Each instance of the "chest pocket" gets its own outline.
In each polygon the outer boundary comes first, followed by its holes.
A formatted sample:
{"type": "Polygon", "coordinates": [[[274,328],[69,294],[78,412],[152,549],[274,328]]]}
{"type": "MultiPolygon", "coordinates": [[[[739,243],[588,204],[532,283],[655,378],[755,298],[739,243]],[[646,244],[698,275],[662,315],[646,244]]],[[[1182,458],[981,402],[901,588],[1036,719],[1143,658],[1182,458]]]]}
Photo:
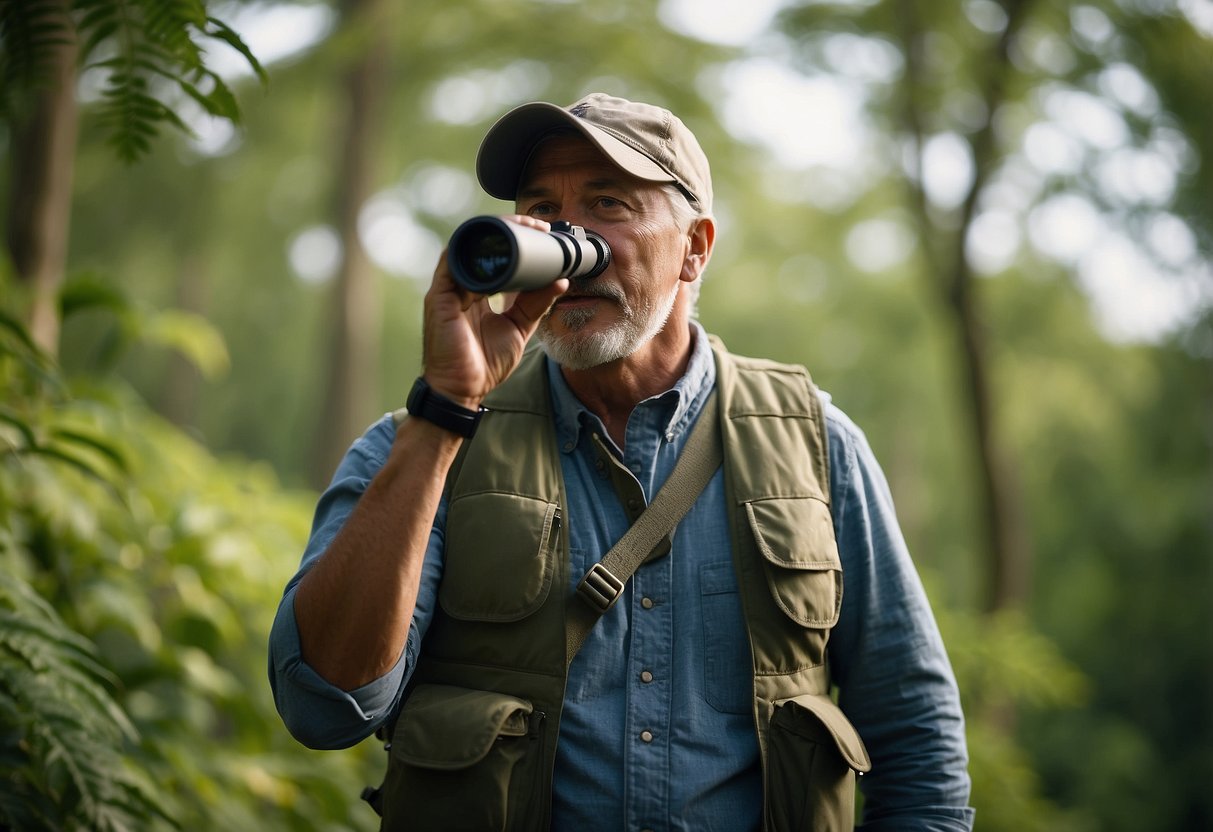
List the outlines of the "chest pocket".
{"type": "Polygon", "coordinates": [[[466,621],[493,622],[514,622],[530,616],[542,606],[550,591],[558,550],[560,511],[556,503],[525,496],[492,492],[481,492],[458,497],[451,502],[448,512],[443,578],[439,590],[439,601],[444,611],[453,618],[466,621]]]}
{"type": "Polygon", "coordinates": [[[784,618],[781,628],[786,638],[766,641],[776,652],[785,651],[775,661],[784,668],[817,666],[822,663],[828,630],[838,621],[842,598],[842,573],[828,504],[815,498],[772,498],[747,502],[745,508],[749,527],[761,556],[763,571],[771,597],[784,618]],[[807,639],[794,637],[798,629],[803,637],[805,629],[821,637],[807,639]]]}

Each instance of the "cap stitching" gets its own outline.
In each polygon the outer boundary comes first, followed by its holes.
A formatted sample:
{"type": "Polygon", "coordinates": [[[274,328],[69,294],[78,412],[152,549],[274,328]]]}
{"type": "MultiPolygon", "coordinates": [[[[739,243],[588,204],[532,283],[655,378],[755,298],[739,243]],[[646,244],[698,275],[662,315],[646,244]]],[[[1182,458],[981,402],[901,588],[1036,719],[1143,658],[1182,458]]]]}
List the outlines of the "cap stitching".
{"type": "Polygon", "coordinates": [[[627,136],[619,133],[612,128],[606,127],[593,122],[589,122],[598,129],[602,130],[628,146],[632,149],[654,162],[674,179],[681,181],[681,177],[672,172],[668,163],[659,159],[655,159],[644,149],[637,144],[634,140],[627,136]]]}

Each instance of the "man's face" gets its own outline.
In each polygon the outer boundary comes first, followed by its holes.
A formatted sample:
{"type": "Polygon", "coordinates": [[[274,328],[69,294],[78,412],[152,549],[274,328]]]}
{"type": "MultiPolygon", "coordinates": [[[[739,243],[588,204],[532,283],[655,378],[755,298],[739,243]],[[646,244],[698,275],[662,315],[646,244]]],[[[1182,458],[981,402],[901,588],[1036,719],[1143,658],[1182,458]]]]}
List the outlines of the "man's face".
{"type": "Polygon", "coordinates": [[[687,229],[679,226],[666,191],[660,185],[635,178],[613,165],[596,147],[581,137],[559,136],[545,140],[534,153],[525,172],[517,199],[517,211],[549,222],[563,220],[592,230],[603,236],[611,247],[612,262],[603,274],[591,279],[577,279],[540,324],[538,336],[547,353],[566,369],[580,370],[615,361],[632,354],[661,331],[675,307],[689,245],[687,229]]]}

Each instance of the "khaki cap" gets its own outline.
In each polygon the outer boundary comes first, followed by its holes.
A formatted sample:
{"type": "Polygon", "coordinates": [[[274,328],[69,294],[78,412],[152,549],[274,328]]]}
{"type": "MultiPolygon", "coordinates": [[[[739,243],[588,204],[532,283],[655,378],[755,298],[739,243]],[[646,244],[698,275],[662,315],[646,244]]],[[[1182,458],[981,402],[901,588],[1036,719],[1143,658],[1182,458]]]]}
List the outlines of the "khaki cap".
{"type": "Polygon", "coordinates": [[[497,121],[485,136],[477,156],[476,169],[481,186],[493,197],[514,200],[526,165],[539,141],[554,130],[571,127],[591,141],[618,167],[643,180],[676,184],[689,195],[703,212],[711,212],[712,189],[709,163],[694,135],[677,116],[665,109],[594,92],[566,108],[544,102],[534,102],[522,105],[508,112],[497,121]]]}

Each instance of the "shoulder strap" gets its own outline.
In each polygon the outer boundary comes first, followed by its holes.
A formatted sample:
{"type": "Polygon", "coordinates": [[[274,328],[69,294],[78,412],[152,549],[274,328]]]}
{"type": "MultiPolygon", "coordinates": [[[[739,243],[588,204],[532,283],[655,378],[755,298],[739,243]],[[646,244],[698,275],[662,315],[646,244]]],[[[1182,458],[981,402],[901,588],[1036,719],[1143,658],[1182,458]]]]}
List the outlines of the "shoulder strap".
{"type": "Polygon", "coordinates": [[[569,605],[566,611],[566,662],[571,663],[595,623],[621,596],[626,582],[662,539],[669,534],[694,503],[721,464],[723,458],[717,419],[717,397],[714,392],[706,403],[672,473],[652,501],[632,526],[601,560],[593,565],[578,585],[577,594],[584,603],[569,605]]]}

